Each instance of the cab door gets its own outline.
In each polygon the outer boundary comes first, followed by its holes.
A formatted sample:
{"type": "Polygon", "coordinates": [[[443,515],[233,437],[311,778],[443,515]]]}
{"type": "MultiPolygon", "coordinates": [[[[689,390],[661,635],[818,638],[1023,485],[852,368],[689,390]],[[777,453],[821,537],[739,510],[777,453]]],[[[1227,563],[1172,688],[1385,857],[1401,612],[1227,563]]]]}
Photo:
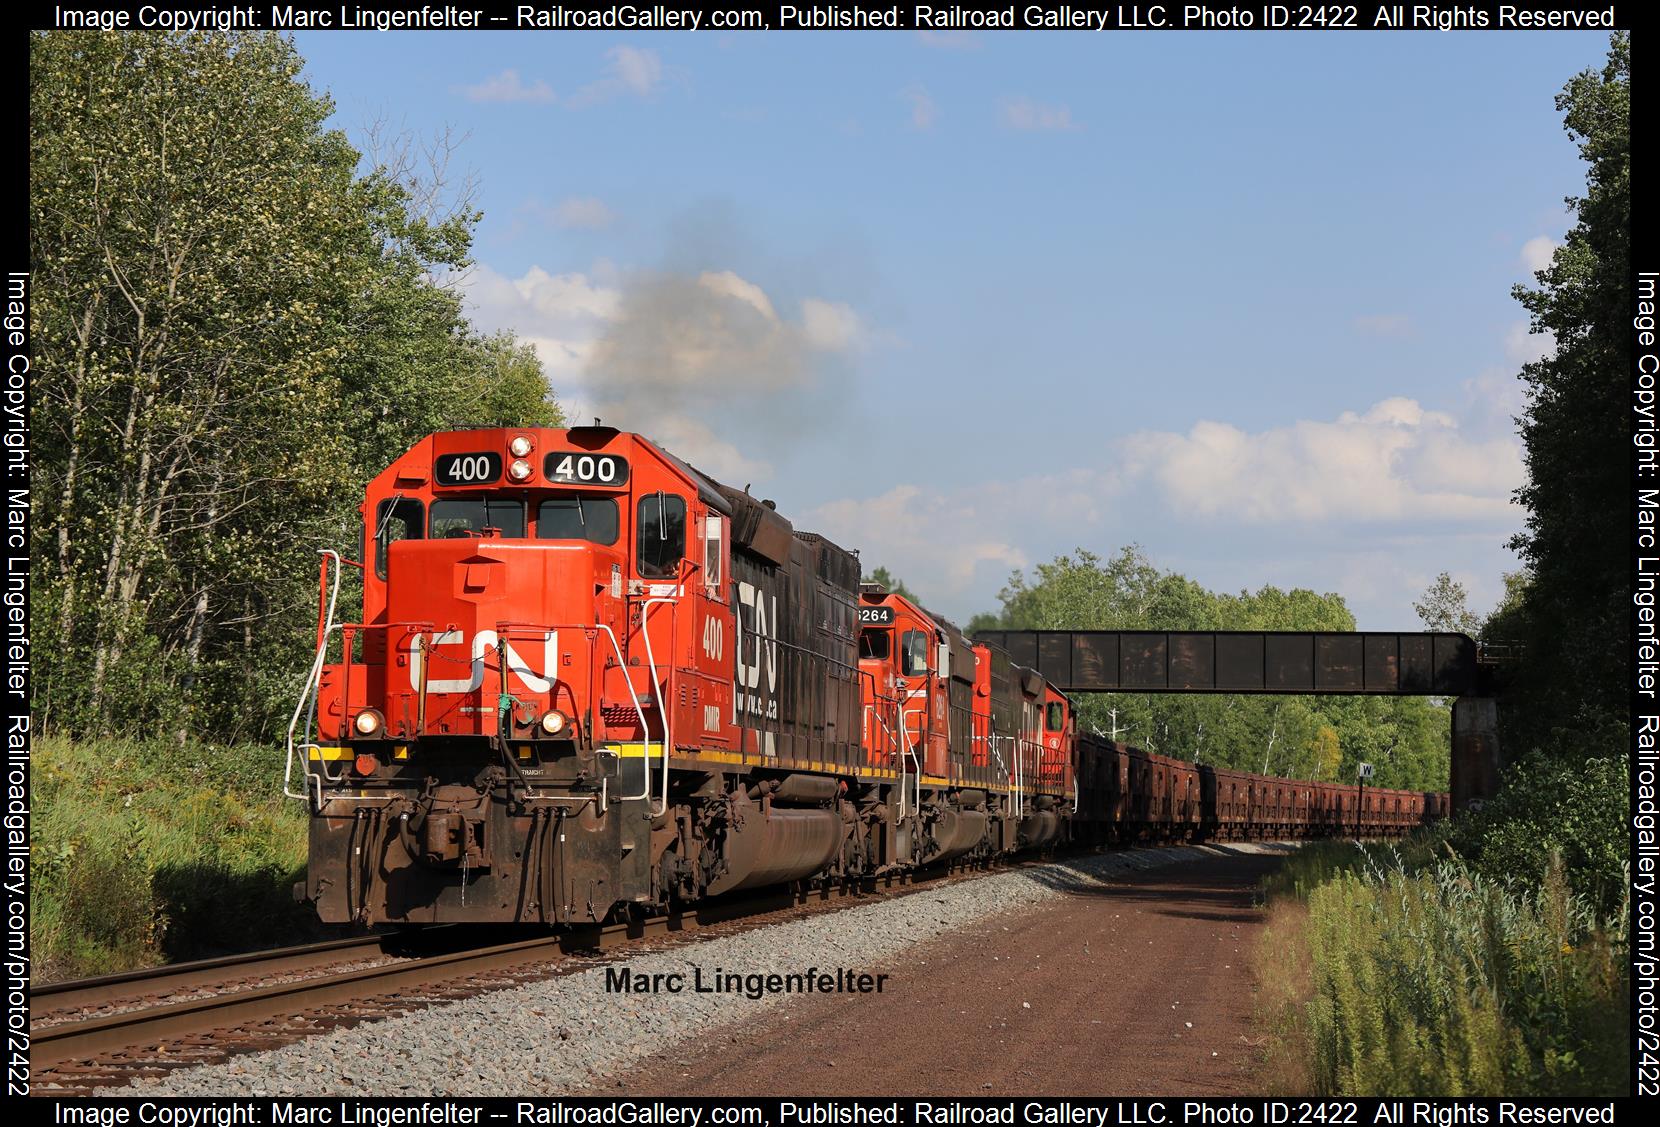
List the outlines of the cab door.
{"type": "Polygon", "coordinates": [[[722,514],[708,509],[697,522],[695,546],[698,569],[688,580],[685,601],[692,609],[691,665],[693,686],[684,709],[684,730],[699,747],[731,748],[736,734],[731,724],[733,671],[735,667],[736,634],[731,604],[729,525],[722,514]]]}
{"type": "Polygon", "coordinates": [[[906,617],[899,633],[898,672],[896,686],[901,703],[901,714],[906,742],[916,753],[926,774],[942,777],[949,775],[949,758],[947,732],[948,699],[948,672],[939,669],[941,647],[931,626],[906,617]]]}

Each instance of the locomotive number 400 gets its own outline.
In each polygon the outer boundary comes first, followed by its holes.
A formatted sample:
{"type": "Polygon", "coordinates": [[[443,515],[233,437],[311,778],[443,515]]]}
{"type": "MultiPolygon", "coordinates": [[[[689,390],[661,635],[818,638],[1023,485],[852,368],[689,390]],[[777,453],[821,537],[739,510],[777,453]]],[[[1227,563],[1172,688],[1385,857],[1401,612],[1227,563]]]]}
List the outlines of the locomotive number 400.
{"type": "Polygon", "coordinates": [[[548,455],[545,470],[547,479],[558,482],[578,482],[586,484],[621,485],[627,483],[630,467],[625,459],[610,455],[596,455],[572,452],[555,452],[548,455]]]}

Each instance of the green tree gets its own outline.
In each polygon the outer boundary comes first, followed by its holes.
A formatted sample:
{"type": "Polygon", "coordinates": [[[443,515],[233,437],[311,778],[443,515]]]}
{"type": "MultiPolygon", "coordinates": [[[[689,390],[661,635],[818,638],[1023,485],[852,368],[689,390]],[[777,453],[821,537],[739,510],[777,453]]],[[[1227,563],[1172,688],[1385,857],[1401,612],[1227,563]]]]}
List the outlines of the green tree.
{"type": "Polygon", "coordinates": [[[1525,570],[1503,573],[1504,595],[1480,626],[1480,636],[1485,640],[1509,641],[1523,637],[1526,630],[1525,616],[1529,577],[1525,570]]]}
{"type": "Polygon", "coordinates": [[[863,577],[864,582],[879,584],[889,592],[906,598],[914,602],[918,601],[916,596],[911,590],[907,588],[903,581],[891,575],[886,567],[877,567],[872,573],[863,577]]]}
{"type": "Polygon", "coordinates": [[[44,725],[75,732],[198,728],[220,739],[269,733],[305,662],[319,546],[355,546],[361,483],[424,432],[463,422],[549,418],[548,390],[532,355],[508,338],[481,340],[465,321],[458,296],[431,278],[465,265],[476,211],[418,208],[409,185],[379,166],[359,172],[360,154],[326,123],[333,106],[299,80],[303,60],[275,34],[181,35],[37,32],[30,37],[30,253],[36,280],[30,320],[37,347],[35,555],[38,565],[33,632],[56,643],[42,654],[34,705],[44,725]]]}
{"type": "Polygon", "coordinates": [[[1522,369],[1529,397],[1521,428],[1529,479],[1516,495],[1528,511],[1526,531],[1512,541],[1530,572],[1525,605],[1527,656],[1514,697],[1525,704],[1534,730],[1562,729],[1602,734],[1591,741],[1611,755],[1623,745],[1629,664],[1626,535],[1628,503],[1630,328],[1630,36],[1614,33],[1604,67],[1574,75],[1555,102],[1588,167],[1585,194],[1567,201],[1577,221],[1547,266],[1536,274],[1537,288],[1518,286],[1514,295],[1529,310],[1533,331],[1553,335],[1554,353],[1522,369]]]}
{"type": "MultiPolygon", "coordinates": [[[[1379,768],[1378,786],[1443,789],[1447,783],[1449,718],[1445,707],[1421,698],[1198,696],[1154,694],[1101,694],[1086,696],[1079,707],[1082,728],[1165,753],[1218,765],[1295,777],[1350,778],[1358,761],[1374,762],[1379,768]]],[[[1001,614],[976,616],[972,629],[1231,630],[1354,630],[1355,620],[1340,595],[1270,587],[1231,595],[1211,592],[1187,577],[1160,569],[1133,544],[1106,558],[1082,549],[1036,567],[1031,576],[1016,571],[1001,593],[1001,614]]]]}
{"type": "Polygon", "coordinates": [[[1473,637],[1479,634],[1481,620],[1467,608],[1467,592],[1462,583],[1452,580],[1448,572],[1442,571],[1413,605],[1426,629],[1431,631],[1464,633],[1473,637]]]}

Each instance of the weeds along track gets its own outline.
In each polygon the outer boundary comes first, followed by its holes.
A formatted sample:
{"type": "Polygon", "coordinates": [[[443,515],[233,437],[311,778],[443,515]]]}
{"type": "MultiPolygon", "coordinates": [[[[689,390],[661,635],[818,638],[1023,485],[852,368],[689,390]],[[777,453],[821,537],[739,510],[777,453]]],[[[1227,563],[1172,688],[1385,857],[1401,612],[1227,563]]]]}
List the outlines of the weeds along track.
{"type": "Polygon", "coordinates": [[[444,927],[404,934],[376,935],[50,985],[34,989],[31,1032],[35,1095],[87,1095],[95,1089],[284,1045],[333,1029],[382,1019],[543,978],[579,971],[623,954],[691,941],[706,931],[728,934],[808,914],[829,912],[979,874],[1044,863],[1034,859],[992,866],[977,864],[905,874],[845,887],[804,892],[777,890],[641,921],[577,928],[504,940],[504,929],[444,927]]]}

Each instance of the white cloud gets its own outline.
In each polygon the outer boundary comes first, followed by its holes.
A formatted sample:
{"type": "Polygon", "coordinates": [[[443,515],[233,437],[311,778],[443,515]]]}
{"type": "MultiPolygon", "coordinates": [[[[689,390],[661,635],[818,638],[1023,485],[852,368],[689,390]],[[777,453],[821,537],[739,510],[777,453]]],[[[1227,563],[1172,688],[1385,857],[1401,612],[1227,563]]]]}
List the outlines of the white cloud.
{"type": "MultiPolygon", "coordinates": [[[[1130,543],[1141,543],[1158,566],[1177,570],[1217,591],[1303,586],[1344,595],[1366,629],[1413,629],[1411,602],[1441,568],[1491,576],[1491,584],[1471,586],[1473,603],[1496,599],[1497,574],[1516,565],[1502,544],[1524,518],[1509,496],[1525,477],[1515,433],[1482,416],[1433,409],[1399,396],[1325,420],[1294,420],[1253,432],[1215,419],[1198,421],[1184,433],[1147,432],[1104,441],[1089,463],[1063,472],[1012,479],[991,474],[947,485],[918,468],[916,480],[869,496],[853,492],[799,514],[798,523],[860,550],[865,569],[886,565],[936,610],[960,621],[995,606],[995,596],[1013,571],[1082,547],[1106,556],[1130,543]]],[[[1481,377],[1467,385],[1470,394],[1485,394],[1493,382],[1481,377]]]]}
{"type": "Polygon", "coordinates": [[[731,271],[704,272],[698,279],[698,284],[711,293],[740,301],[750,306],[770,322],[777,322],[778,318],[770,300],[760,286],[746,280],[731,271]]]}
{"type": "Polygon", "coordinates": [[[1000,105],[999,118],[1006,127],[1027,131],[1066,131],[1082,128],[1072,118],[1070,109],[1063,105],[1047,105],[1023,96],[1004,99],[1000,105]]]}
{"type": "Polygon", "coordinates": [[[616,316],[621,296],[618,290],[582,273],[551,275],[539,267],[532,267],[521,277],[513,280],[481,264],[462,283],[466,299],[475,308],[474,319],[484,330],[510,329],[535,347],[561,397],[580,389],[584,367],[604,326],[616,316]]]}
{"type": "Polygon", "coordinates": [[[821,351],[841,351],[853,347],[861,340],[861,325],[857,314],[847,305],[814,298],[802,300],[802,326],[808,345],[821,351]]]}
{"type": "Polygon", "coordinates": [[[1314,522],[1341,524],[1400,521],[1474,521],[1509,527],[1519,520],[1509,492],[1524,481],[1520,450],[1513,436],[1479,441],[1463,433],[1451,415],[1426,410],[1413,399],[1389,398],[1360,414],[1345,412],[1333,421],[1302,420],[1252,434],[1225,422],[1201,420],[1186,435],[1146,431],[1123,442],[1128,473],[1151,484],[1175,511],[1247,524],[1314,522]]]}
{"type": "Polygon", "coordinates": [[[774,475],[774,467],[768,461],[746,457],[736,444],[725,440],[707,424],[682,414],[665,415],[652,419],[648,428],[636,421],[641,416],[619,405],[615,418],[631,429],[642,430],[655,442],[718,481],[741,488],[744,484],[764,482],[774,475]]]}
{"type": "Polygon", "coordinates": [[[1486,369],[1463,383],[1464,402],[1460,421],[1464,430],[1479,437],[1513,436],[1516,432],[1516,420],[1526,409],[1525,387],[1515,368],[1494,366],[1486,369]]]}
{"type": "Polygon", "coordinates": [[[582,88],[564,102],[570,108],[583,108],[626,95],[644,98],[654,93],[663,78],[664,70],[660,57],[655,50],[619,45],[605,52],[608,63],[606,76],[582,88]]]}
{"type": "Polygon", "coordinates": [[[971,32],[964,30],[949,30],[945,31],[919,30],[916,35],[920,43],[927,47],[946,50],[978,50],[982,43],[979,38],[971,32]]]}
{"type": "Polygon", "coordinates": [[[624,45],[612,48],[606,55],[611,61],[613,73],[628,91],[642,97],[649,95],[662,77],[662,66],[656,51],[648,49],[639,49],[624,45]]]}
{"type": "Polygon", "coordinates": [[[1357,316],[1353,322],[1355,328],[1362,333],[1379,336],[1394,337],[1411,335],[1412,327],[1410,319],[1406,314],[1390,313],[1357,316]]]}
{"type": "Polygon", "coordinates": [[[1507,357],[1518,364],[1528,363],[1543,359],[1555,352],[1554,335],[1548,332],[1535,334],[1530,331],[1529,322],[1520,321],[1513,324],[1505,334],[1504,346],[1507,357]]]}
{"type": "Polygon", "coordinates": [[[557,227],[599,229],[609,226],[616,218],[615,214],[603,201],[593,197],[568,197],[551,208],[550,217],[557,227]]]}
{"type": "Polygon", "coordinates": [[[482,103],[549,103],[555,100],[554,91],[544,80],[538,79],[527,85],[516,70],[511,68],[488,78],[476,85],[461,87],[460,91],[471,101],[482,103]]]}
{"type": "Polygon", "coordinates": [[[969,588],[982,568],[999,581],[1012,569],[1027,566],[1028,558],[1007,535],[1011,530],[1005,522],[982,520],[971,499],[912,484],[901,484],[876,497],[838,499],[806,513],[800,526],[820,532],[839,543],[860,549],[863,568],[887,567],[919,592],[920,597],[951,602],[969,588]]]}
{"type": "Polygon", "coordinates": [[[1544,269],[1550,265],[1555,250],[1560,245],[1549,237],[1542,235],[1528,240],[1521,248],[1520,258],[1529,273],[1535,273],[1544,269]]]}
{"type": "Polygon", "coordinates": [[[620,45],[611,48],[605,54],[606,63],[604,76],[561,99],[546,81],[540,79],[527,83],[516,69],[509,68],[475,85],[455,88],[471,101],[482,103],[559,103],[569,109],[581,109],[628,95],[645,98],[656,92],[666,73],[656,50],[620,45]]]}
{"type": "Polygon", "coordinates": [[[920,84],[912,84],[900,92],[901,97],[909,103],[911,124],[915,129],[922,130],[930,129],[938,118],[938,110],[934,100],[920,84]]]}

